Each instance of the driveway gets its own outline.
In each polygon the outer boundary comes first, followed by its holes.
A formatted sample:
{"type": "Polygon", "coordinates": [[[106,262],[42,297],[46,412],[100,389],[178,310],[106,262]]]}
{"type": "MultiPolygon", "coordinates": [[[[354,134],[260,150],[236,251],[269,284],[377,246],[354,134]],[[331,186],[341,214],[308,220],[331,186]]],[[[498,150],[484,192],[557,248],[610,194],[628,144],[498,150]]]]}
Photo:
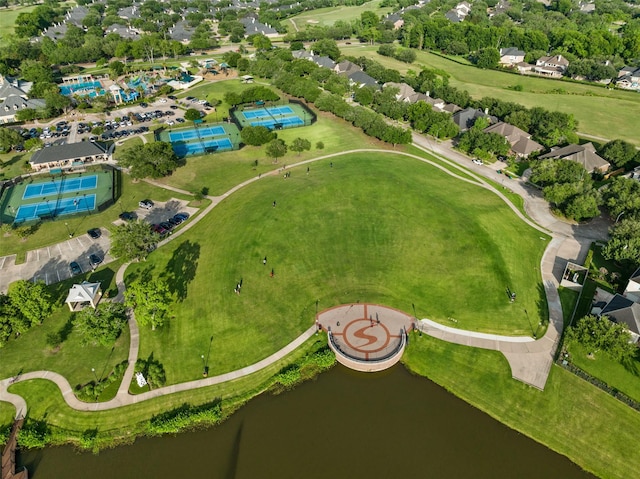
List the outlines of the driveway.
{"type": "Polygon", "coordinates": [[[30,280],[43,280],[47,285],[67,279],[72,276],[69,266],[70,262],[74,261],[78,262],[83,272],[92,270],[88,255],[95,254],[104,259],[102,264],[109,263],[115,259],[108,254],[110,247],[109,231],[101,227],[101,237],[95,240],[90,238],[86,233],[54,245],[27,252],[26,261],[20,265],[15,265],[16,255],[0,257],[0,293],[6,293],[10,283],[21,279],[30,280]]]}

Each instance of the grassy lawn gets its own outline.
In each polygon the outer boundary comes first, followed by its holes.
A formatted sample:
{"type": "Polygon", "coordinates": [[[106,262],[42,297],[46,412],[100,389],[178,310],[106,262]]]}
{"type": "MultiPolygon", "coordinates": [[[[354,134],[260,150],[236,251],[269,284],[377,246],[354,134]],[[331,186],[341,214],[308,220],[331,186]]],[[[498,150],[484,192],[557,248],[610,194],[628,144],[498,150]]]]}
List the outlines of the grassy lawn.
{"type": "Polygon", "coordinates": [[[323,25],[328,26],[332,25],[339,20],[349,22],[359,18],[363,11],[372,11],[380,17],[392,11],[391,7],[379,7],[383,0],[372,0],[364,3],[358,6],[340,6],[316,9],[308,12],[304,12],[291,18],[288,22],[290,32],[296,32],[290,20],[294,21],[299,30],[304,30],[307,25],[323,25]]]}
{"type": "Polygon", "coordinates": [[[144,143],[142,139],[138,137],[133,137],[135,138],[130,138],[126,140],[120,145],[117,146],[114,153],[114,159],[119,160],[126,151],[138,145],[142,145],[144,143]]]}
{"type": "MultiPolygon", "coordinates": [[[[59,390],[52,382],[44,380],[34,380],[16,384],[10,387],[10,391],[29,398],[29,416],[33,419],[45,419],[49,425],[79,434],[88,429],[97,429],[102,433],[126,440],[144,429],[142,424],[153,415],[187,403],[195,405],[209,402],[214,398],[221,398],[227,413],[231,412],[238,404],[263,390],[269,383],[270,378],[280,370],[322,345],[326,345],[326,335],[320,335],[310,340],[291,354],[287,358],[249,376],[214,386],[164,396],[130,406],[102,412],[79,412],[69,408],[63,400],[59,390]]],[[[0,418],[12,417],[12,408],[5,412],[0,408],[0,418]]]]}
{"type": "Polygon", "coordinates": [[[103,291],[115,291],[115,274],[121,263],[116,262],[91,272],[54,284],[49,287],[57,304],[55,312],[39,326],[34,327],[17,339],[10,340],[1,350],[0,377],[4,378],[14,376],[20,372],[47,370],[58,372],[68,379],[72,386],[86,383],[94,379],[91,368],[95,368],[98,376],[109,374],[114,365],[128,358],[129,332],[127,327],[113,347],[91,346],[82,346],[79,335],[73,332],[71,322],[72,314],[63,302],[71,285],[85,279],[93,282],[98,281],[102,283],[103,291]],[[55,349],[47,344],[47,335],[58,332],[66,338],[60,347],[55,349]],[[24,356],[28,351],[28,357],[24,356]]]}
{"type": "Polygon", "coordinates": [[[404,357],[405,364],[415,373],[427,377],[498,420],[557,451],[602,478],[629,478],[637,476],[637,464],[640,457],[636,438],[640,422],[639,413],[562,368],[553,366],[544,391],[539,391],[512,379],[506,359],[498,352],[470,348],[443,342],[425,335],[410,342],[404,357]]]}
{"type": "Polygon", "coordinates": [[[572,113],[579,122],[578,131],[594,136],[620,138],[640,146],[640,140],[637,134],[637,113],[640,106],[640,97],[637,93],[617,90],[609,90],[593,85],[552,80],[530,76],[517,75],[505,72],[478,69],[473,66],[460,64],[425,51],[417,51],[417,61],[410,65],[376,54],[377,46],[368,46],[354,45],[340,48],[344,54],[370,57],[380,62],[388,68],[394,68],[405,74],[408,70],[418,71],[423,67],[433,68],[443,70],[451,75],[450,80],[451,85],[468,91],[473,98],[492,97],[521,104],[529,108],[538,106],[567,113],[572,113]],[[521,85],[524,91],[515,91],[509,88],[515,85],[521,85]]]}
{"type": "Polygon", "coordinates": [[[578,292],[567,288],[559,287],[558,289],[559,297],[561,302],[563,314],[563,318],[564,326],[566,327],[569,325],[579,294],[578,292]]]}
{"type": "Polygon", "coordinates": [[[210,195],[220,195],[236,185],[248,179],[271,171],[284,164],[290,164],[310,158],[355,148],[391,148],[386,144],[378,141],[354,128],[348,123],[329,114],[318,112],[318,120],[313,126],[283,130],[278,132],[278,137],[283,139],[288,145],[297,137],[308,139],[312,145],[311,151],[300,154],[290,152],[280,159],[278,165],[273,164],[273,160],[265,155],[265,147],[255,147],[247,146],[237,151],[217,153],[209,155],[188,158],[186,166],[180,168],[169,177],[159,180],[163,183],[190,191],[199,191],[207,187],[210,195]],[[315,149],[318,141],[324,142],[324,150],[315,149]],[[258,167],[254,166],[257,159],[258,167]]]}
{"type": "Polygon", "coordinates": [[[10,8],[2,8],[0,11],[0,43],[3,43],[3,39],[14,33],[15,25],[15,21],[19,14],[23,13],[27,13],[35,9],[36,5],[32,5],[28,6],[13,6],[10,8]]]}
{"type": "Polygon", "coordinates": [[[165,201],[171,198],[190,199],[189,197],[142,182],[134,183],[128,175],[122,173],[122,193],[120,199],[112,206],[101,212],[83,216],[70,217],[63,220],[43,222],[34,234],[23,240],[14,233],[9,236],[3,236],[0,245],[0,256],[18,253],[19,257],[24,257],[26,251],[58,243],[68,239],[68,231],[65,222],[74,236],[85,234],[87,230],[99,226],[108,228],[112,226],[112,222],[118,219],[118,215],[123,211],[130,211],[138,208],[138,202],[146,197],[158,201],[165,201]]]}
{"type": "Polygon", "coordinates": [[[26,152],[21,153],[13,151],[8,153],[0,154],[0,179],[10,179],[20,175],[26,172],[25,167],[25,162],[29,160],[32,153],[26,152]]]}
{"type": "Polygon", "coordinates": [[[614,388],[615,388],[632,398],[640,402],[640,361],[637,360],[627,366],[621,364],[607,357],[604,353],[588,351],[580,344],[576,342],[565,343],[565,346],[571,355],[571,360],[575,365],[614,388]],[[588,355],[590,352],[594,354],[590,358],[588,355]]]}
{"type": "Polygon", "coordinates": [[[152,355],[166,366],[169,383],[195,379],[201,372],[201,354],[205,354],[212,339],[211,375],[226,372],[253,363],[279,349],[312,324],[317,299],[321,308],[360,300],[380,303],[408,311],[414,302],[419,315],[447,323],[452,316],[460,328],[507,334],[531,334],[525,308],[534,322],[547,319],[538,263],[546,243],[539,240],[540,234],[517,219],[501,200],[484,189],[456,180],[427,164],[391,154],[353,154],[331,159],[312,164],[310,176],[304,167],[291,169],[290,179],[270,175],[219,204],[207,217],[180,239],[153,253],[146,263],[131,265],[126,280],[164,275],[180,300],[173,307],[174,318],[164,329],[141,331],[141,357],[152,355]],[[518,303],[510,303],[505,292],[506,286],[518,292],[518,303]],[[242,295],[233,294],[234,286],[243,279],[242,295]],[[262,266],[263,257],[268,256],[268,265],[262,266]]]}

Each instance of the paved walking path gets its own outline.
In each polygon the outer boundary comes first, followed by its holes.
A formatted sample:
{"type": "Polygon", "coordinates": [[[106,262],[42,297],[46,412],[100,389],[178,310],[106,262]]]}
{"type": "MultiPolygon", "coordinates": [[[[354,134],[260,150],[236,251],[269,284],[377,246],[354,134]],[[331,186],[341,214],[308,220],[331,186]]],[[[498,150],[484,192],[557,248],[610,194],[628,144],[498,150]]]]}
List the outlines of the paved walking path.
{"type": "MultiPolygon", "coordinates": [[[[579,227],[582,236],[578,236],[578,227],[560,222],[549,211],[548,205],[534,189],[528,187],[517,180],[511,180],[504,186],[521,195],[525,200],[525,207],[528,217],[512,204],[504,194],[480,177],[484,176],[500,183],[505,177],[496,177],[497,173],[485,167],[478,167],[445,143],[434,143],[420,135],[414,134],[414,144],[437,157],[451,167],[459,169],[464,176],[459,175],[439,163],[408,153],[375,149],[359,149],[326,155],[292,164],[290,168],[301,166],[317,161],[360,152],[386,153],[411,157],[429,164],[460,180],[483,187],[497,194],[524,221],[541,232],[550,233],[554,236],[543,256],[541,263],[542,277],[549,307],[549,325],[543,338],[513,337],[496,336],[450,328],[426,319],[418,321],[419,327],[425,334],[454,343],[501,351],[509,362],[513,377],[540,389],[544,388],[562,330],[563,318],[557,290],[559,276],[554,276],[567,259],[579,260],[578,256],[584,252],[584,246],[594,240],[607,238],[600,223],[579,227]],[[569,257],[558,258],[560,250],[569,257]],[[476,174],[469,178],[470,171],[476,174]]],[[[239,378],[260,370],[283,358],[310,338],[318,330],[315,324],[282,349],[259,362],[241,369],[217,376],[164,387],[139,395],[130,395],[128,391],[138,353],[139,333],[135,318],[131,314],[129,322],[131,338],[129,356],[129,364],[117,394],[113,400],[101,403],[85,403],[76,398],[67,380],[61,375],[48,371],[36,371],[23,374],[18,377],[0,380],[0,400],[13,403],[18,414],[26,415],[27,404],[22,397],[8,392],[7,388],[15,382],[37,379],[49,379],[58,385],[67,404],[76,410],[89,411],[108,410],[168,394],[204,387],[239,378]]],[[[174,240],[193,227],[226,197],[263,177],[281,173],[280,167],[270,173],[252,178],[235,186],[221,196],[209,197],[211,204],[183,228],[161,242],[159,246],[174,240]]],[[[114,301],[124,301],[124,274],[127,264],[121,267],[116,274],[118,293],[114,301]]],[[[173,191],[189,194],[185,191],[153,181],[148,182],[173,191]]]]}

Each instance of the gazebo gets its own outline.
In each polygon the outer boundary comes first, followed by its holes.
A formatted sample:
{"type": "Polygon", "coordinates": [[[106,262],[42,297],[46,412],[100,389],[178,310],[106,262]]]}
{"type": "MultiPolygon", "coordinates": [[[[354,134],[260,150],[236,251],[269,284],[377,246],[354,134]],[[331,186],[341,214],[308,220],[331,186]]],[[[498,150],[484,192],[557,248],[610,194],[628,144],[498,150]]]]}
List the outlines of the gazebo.
{"type": "Polygon", "coordinates": [[[65,302],[68,304],[71,311],[80,311],[88,303],[95,309],[102,296],[101,283],[90,283],[85,281],[80,284],[73,285],[69,292],[65,302]]]}

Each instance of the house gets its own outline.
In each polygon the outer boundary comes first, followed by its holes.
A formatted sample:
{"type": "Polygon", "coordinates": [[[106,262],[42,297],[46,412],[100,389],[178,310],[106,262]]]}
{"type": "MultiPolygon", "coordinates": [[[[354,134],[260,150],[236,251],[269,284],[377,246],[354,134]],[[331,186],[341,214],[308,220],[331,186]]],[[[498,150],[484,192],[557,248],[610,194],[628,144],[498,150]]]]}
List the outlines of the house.
{"type": "Polygon", "coordinates": [[[605,173],[611,167],[610,163],[605,160],[596,153],[596,149],[591,142],[581,145],[571,144],[564,147],[553,150],[551,152],[539,157],[539,159],[563,159],[578,162],[589,172],[605,173]]]}
{"type": "Polygon", "coordinates": [[[337,74],[343,75],[347,76],[358,71],[362,71],[361,67],[350,61],[345,60],[335,65],[334,70],[337,74]]]}
{"type": "Polygon", "coordinates": [[[555,78],[561,78],[566,71],[569,65],[569,61],[561,55],[556,55],[554,56],[544,56],[538,59],[533,69],[534,72],[544,76],[547,76],[555,78]]]}
{"type": "Polygon", "coordinates": [[[464,1],[459,3],[452,9],[447,12],[444,16],[448,19],[453,23],[458,23],[462,22],[471,11],[471,6],[468,2],[464,1]]]}
{"type": "Polygon", "coordinates": [[[592,13],[596,10],[596,6],[594,2],[580,1],[578,4],[580,11],[584,13],[592,13]]]}
{"type": "Polygon", "coordinates": [[[51,26],[47,28],[42,32],[42,36],[45,36],[53,40],[57,40],[64,37],[67,31],[67,23],[59,23],[51,26]]]}
{"type": "Polygon", "coordinates": [[[492,8],[487,8],[489,18],[491,18],[496,15],[505,13],[511,8],[511,4],[506,0],[499,0],[497,4],[492,8]]]}
{"type": "Polygon", "coordinates": [[[19,80],[11,80],[8,78],[0,75],[0,124],[6,124],[16,122],[16,115],[20,110],[27,109],[42,109],[46,107],[46,102],[42,99],[29,99],[26,92],[21,88],[19,80]]]}
{"type": "Polygon", "coordinates": [[[623,295],[629,299],[633,300],[635,302],[640,303],[640,268],[638,268],[631,276],[625,289],[623,295]]]}
{"type": "Polygon", "coordinates": [[[89,11],[86,7],[82,6],[77,6],[69,11],[66,15],[66,22],[74,25],[80,28],[84,28],[83,21],[87,15],[88,15],[89,11]]]}
{"type": "Polygon", "coordinates": [[[640,303],[635,302],[619,294],[615,294],[601,311],[600,316],[606,316],[611,320],[619,324],[623,324],[628,328],[634,342],[638,342],[640,338],[640,303]]]}
{"type": "Polygon", "coordinates": [[[106,29],[105,33],[107,34],[114,33],[120,36],[121,38],[126,39],[136,40],[140,38],[140,33],[135,29],[125,26],[121,24],[112,24],[106,29]]]}
{"type": "Polygon", "coordinates": [[[172,40],[178,41],[186,45],[190,40],[195,30],[189,26],[186,21],[182,20],[178,22],[173,26],[169,30],[169,35],[172,40]]]}
{"type": "Polygon", "coordinates": [[[81,310],[88,304],[95,309],[102,296],[101,283],[91,283],[84,281],[80,284],[74,284],[70,290],[65,301],[72,312],[81,310]]]}
{"type": "Polygon", "coordinates": [[[405,83],[388,82],[383,85],[384,88],[395,88],[399,90],[395,97],[397,101],[410,102],[410,98],[416,94],[415,90],[412,87],[405,83]]]}
{"type": "Polygon", "coordinates": [[[60,145],[56,145],[38,150],[32,156],[29,162],[33,170],[38,171],[48,170],[52,168],[67,168],[84,165],[88,163],[98,163],[111,161],[114,146],[109,147],[101,142],[92,142],[87,141],[60,145]]]}
{"type": "Polygon", "coordinates": [[[383,18],[383,22],[388,22],[392,24],[393,26],[393,30],[397,30],[399,29],[404,25],[404,21],[400,13],[392,13],[383,18]]]}
{"type": "Polygon", "coordinates": [[[459,128],[461,132],[463,132],[469,129],[473,126],[475,122],[478,118],[485,117],[489,119],[490,123],[497,122],[497,118],[491,116],[479,109],[470,108],[470,107],[463,110],[459,110],[453,114],[453,120],[459,128]]]}
{"type": "Polygon", "coordinates": [[[511,146],[511,150],[517,157],[525,158],[535,151],[543,151],[545,147],[530,139],[530,134],[513,125],[503,122],[498,122],[489,126],[483,130],[486,133],[496,133],[505,138],[511,146]]]}
{"type": "Polygon", "coordinates": [[[621,88],[625,89],[629,89],[633,90],[640,91],[640,68],[630,67],[625,66],[618,72],[618,76],[616,81],[616,85],[621,88]]]}
{"type": "Polygon", "coordinates": [[[325,68],[333,70],[335,68],[336,64],[332,59],[326,56],[313,55],[312,61],[322,68],[325,68]]]}
{"type": "Polygon", "coordinates": [[[362,88],[364,86],[370,86],[379,89],[380,87],[377,81],[366,73],[362,71],[357,71],[348,75],[349,81],[352,85],[358,88],[362,88]]]}
{"type": "Polygon", "coordinates": [[[139,4],[135,4],[131,6],[119,9],[117,13],[119,17],[124,19],[129,22],[132,20],[140,18],[139,8],[139,4]]]}
{"type": "Polygon", "coordinates": [[[261,34],[267,37],[272,38],[279,36],[278,32],[272,27],[270,25],[266,25],[258,21],[257,17],[251,15],[238,20],[243,24],[245,28],[245,37],[257,34],[261,34]]]}
{"type": "Polygon", "coordinates": [[[510,47],[506,48],[500,48],[500,58],[499,63],[504,66],[512,67],[520,63],[524,62],[525,52],[518,49],[514,47],[510,47]]]}

